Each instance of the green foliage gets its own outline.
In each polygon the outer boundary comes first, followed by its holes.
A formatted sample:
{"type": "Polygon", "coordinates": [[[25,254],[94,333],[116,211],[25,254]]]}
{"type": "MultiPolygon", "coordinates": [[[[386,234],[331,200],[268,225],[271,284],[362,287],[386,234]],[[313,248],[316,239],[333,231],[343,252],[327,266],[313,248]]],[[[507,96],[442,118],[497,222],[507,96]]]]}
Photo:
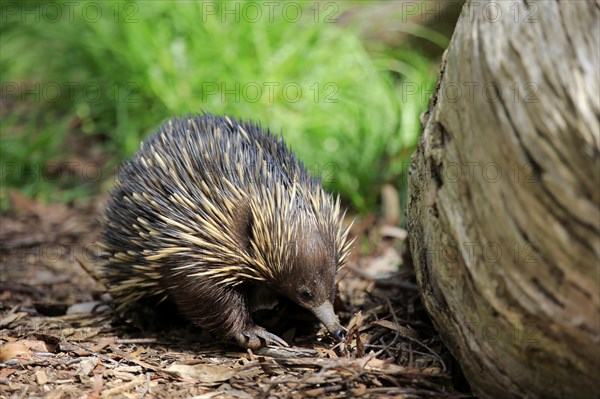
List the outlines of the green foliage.
{"type": "MultiPolygon", "coordinates": [[[[374,57],[367,52],[351,27],[341,28],[332,20],[341,13],[328,3],[300,2],[301,10],[287,8],[285,14],[279,2],[270,10],[262,3],[245,1],[237,2],[163,1],[141,2],[83,2],[55,3],[40,2],[12,4],[18,11],[3,14],[0,62],[3,83],[35,82],[43,89],[56,84],[62,92],[50,100],[47,93],[37,102],[18,94],[28,104],[24,111],[31,123],[22,123],[21,118],[2,118],[2,161],[44,164],[61,153],[68,121],[77,118],[83,132],[105,138],[106,148],[120,159],[133,154],[142,139],[160,123],[171,116],[204,111],[263,121],[275,133],[281,132],[288,143],[314,174],[319,175],[330,190],[337,191],[358,210],[364,211],[376,204],[380,186],[386,182],[398,182],[402,169],[419,134],[418,114],[427,106],[420,96],[402,98],[402,82],[432,83],[433,73],[430,61],[411,51],[374,57]],[[40,19],[19,12],[20,7],[38,8],[40,19]]],[[[36,195],[46,188],[21,176],[7,181],[8,186],[36,186],[26,192],[36,195]]]]}

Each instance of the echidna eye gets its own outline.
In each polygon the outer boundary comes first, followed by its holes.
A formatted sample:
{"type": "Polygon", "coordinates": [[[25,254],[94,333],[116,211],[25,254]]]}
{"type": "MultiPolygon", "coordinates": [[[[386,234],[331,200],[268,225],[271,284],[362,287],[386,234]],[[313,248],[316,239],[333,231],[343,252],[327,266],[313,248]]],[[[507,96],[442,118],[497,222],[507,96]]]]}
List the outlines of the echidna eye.
{"type": "Polygon", "coordinates": [[[312,300],[313,297],[311,292],[310,291],[306,289],[302,289],[300,292],[300,297],[304,300],[308,301],[312,300]]]}

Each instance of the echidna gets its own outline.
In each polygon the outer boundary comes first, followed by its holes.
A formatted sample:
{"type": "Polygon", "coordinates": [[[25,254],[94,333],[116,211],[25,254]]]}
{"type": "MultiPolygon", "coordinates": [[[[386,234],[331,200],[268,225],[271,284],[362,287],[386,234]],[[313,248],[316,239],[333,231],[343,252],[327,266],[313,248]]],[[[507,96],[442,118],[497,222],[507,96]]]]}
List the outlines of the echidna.
{"type": "Polygon", "coordinates": [[[284,142],[256,123],[205,114],[169,120],[141,144],[141,148],[121,169],[105,213],[101,247],[105,250],[102,275],[120,310],[147,297],[156,297],[157,301],[168,298],[175,302],[182,314],[197,325],[212,332],[224,341],[233,340],[242,347],[255,349],[268,344],[286,345],[285,341],[255,323],[251,314],[254,310],[267,308],[280,295],[311,311],[324,325],[335,339],[343,339],[344,333],[332,306],[336,290],[335,273],[345,261],[349,251],[348,228],[343,227],[339,199],[334,200],[309,173],[284,142]]]}

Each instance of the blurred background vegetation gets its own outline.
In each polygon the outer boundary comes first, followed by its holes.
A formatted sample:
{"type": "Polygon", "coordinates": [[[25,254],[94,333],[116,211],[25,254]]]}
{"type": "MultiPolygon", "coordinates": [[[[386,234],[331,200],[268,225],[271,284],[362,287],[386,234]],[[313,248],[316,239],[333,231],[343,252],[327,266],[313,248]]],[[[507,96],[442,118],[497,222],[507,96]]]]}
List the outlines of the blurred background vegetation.
{"type": "Polygon", "coordinates": [[[315,1],[283,2],[221,1],[55,2],[45,1],[3,2],[0,33],[0,71],[2,83],[1,132],[2,185],[1,204],[4,210],[9,208],[8,192],[16,190],[40,201],[70,201],[91,196],[110,189],[116,165],[136,150],[141,140],[169,117],[204,111],[260,121],[276,133],[281,133],[312,173],[320,176],[328,189],[338,193],[356,212],[378,211],[382,187],[390,184],[403,194],[403,176],[420,132],[419,119],[434,88],[439,62],[460,10],[460,3],[400,1],[315,1]]]}

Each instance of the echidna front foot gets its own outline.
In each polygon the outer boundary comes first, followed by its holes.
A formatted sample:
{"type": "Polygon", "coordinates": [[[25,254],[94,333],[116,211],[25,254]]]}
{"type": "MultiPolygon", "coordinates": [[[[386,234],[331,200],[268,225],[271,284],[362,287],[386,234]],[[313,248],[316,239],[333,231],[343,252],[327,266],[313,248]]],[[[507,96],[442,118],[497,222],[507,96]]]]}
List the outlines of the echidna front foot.
{"type": "Polygon", "coordinates": [[[235,335],[235,339],[238,345],[245,348],[256,350],[268,345],[274,344],[280,346],[288,347],[288,343],[278,336],[269,332],[262,327],[255,325],[235,335]]]}

